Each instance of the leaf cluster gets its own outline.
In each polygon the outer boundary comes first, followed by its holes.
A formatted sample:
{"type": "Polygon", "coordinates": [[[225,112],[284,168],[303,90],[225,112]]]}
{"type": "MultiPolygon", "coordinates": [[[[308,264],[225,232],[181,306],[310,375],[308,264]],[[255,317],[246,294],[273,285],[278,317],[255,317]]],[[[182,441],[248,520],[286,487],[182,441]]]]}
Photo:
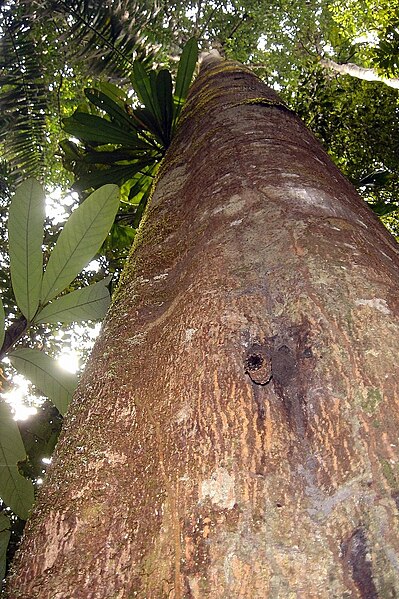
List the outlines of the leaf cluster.
{"type": "MultiPolygon", "coordinates": [[[[149,197],[151,185],[159,164],[172,140],[193,75],[198,56],[197,41],[192,37],[185,46],[181,55],[174,87],[171,74],[167,69],[147,71],[144,65],[138,61],[134,62],[131,81],[139,106],[133,107],[122,90],[111,84],[99,84],[98,88],[84,89],[88,104],[79,107],[71,117],[64,120],[64,130],[79,141],[65,140],[61,143],[65,167],[73,172],[76,178],[74,186],[79,192],[95,189],[107,183],[114,183],[121,187],[121,198],[130,214],[123,213],[117,226],[121,227],[123,221],[137,228],[149,197]]],[[[121,242],[119,233],[114,242],[121,242]]]]}

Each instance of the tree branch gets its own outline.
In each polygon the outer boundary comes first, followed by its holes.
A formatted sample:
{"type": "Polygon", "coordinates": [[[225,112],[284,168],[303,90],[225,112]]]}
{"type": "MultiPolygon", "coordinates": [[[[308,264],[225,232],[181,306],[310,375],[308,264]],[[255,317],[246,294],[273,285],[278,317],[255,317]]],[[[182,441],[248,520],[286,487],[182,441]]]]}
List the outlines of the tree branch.
{"type": "Polygon", "coordinates": [[[356,78],[368,81],[377,81],[382,82],[393,88],[399,89],[399,78],[386,78],[379,75],[374,69],[361,67],[353,63],[340,64],[332,60],[323,58],[319,61],[321,65],[326,68],[334,71],[340,74],[346,74],[356,78]]]}

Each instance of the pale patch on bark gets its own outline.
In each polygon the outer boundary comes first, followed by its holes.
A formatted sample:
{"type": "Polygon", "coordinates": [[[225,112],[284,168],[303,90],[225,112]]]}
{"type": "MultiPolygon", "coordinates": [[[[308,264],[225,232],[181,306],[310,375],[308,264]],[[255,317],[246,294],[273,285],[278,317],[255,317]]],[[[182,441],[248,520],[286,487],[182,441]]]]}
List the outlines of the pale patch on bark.
{"type": "Polygon", "coordinates": [[[119,464],[124,464],[127,462],[127,458],[125,454],[116,452],[108,451],[104,453],[104,460],[106,460],[110,466],[111,466],[119,464]]]}
{"type": "Polygon", "coordinates": [[[245,204],[245,200],[239,194],[234,194],[226,204],[215,209],[212,213],[213,215],[217,214],[221,212],[227,216],[232,216],[243,210],[245,204]]]}
{"type": "Polygon", "coordinates": [[[46,528],[50,533],[53,542],[45,545],[44,550],[42,570],[45,571],[52,568],[59,554],[63,554],[65,552],[65,547],[69,545],[72,546],[74,542],[74,536],[75,530],[72,530],[70,525],[62,519],[58,519],[57,514],[50,514],[46,523],[46,528]]]}
{"type": "Polygon", "coordinates": [[[382,254],[392,262],[393,260],[393,258],[381,250],[380,249],[381,254],[382,254]]]}
{"type": "Polygon", "coordinates": [[[157,185],[156,191],[153,196],[150,203],[151,208],[163,203],[166,199],[176,194],[180,193],[188,177],[186,166],[181,165],[169,170],[163,174],[157,185]]]}
{"type": "Polygon", "coordinates": [[[168,275],[168,273],[166,272],[161,274],[160,274],[153,277],[153,280],[156,281],[165,279],[168,275]]]}
{"type": "Polygon", "coordinates": [[[201,577],[197,576],[193,576],[195,577],[189,577],[188,580],[191,596],[195,599],[201,599],[199,582],[201,577]]]}
{"type": "Polygon", "coordinates": [[[193,328],[189,328],[185,330],[185,343],[189,343],[192,341],[193,337],[198,330],[199,329],[193,328]]]}
{"type": "Polygon", "coordinates": [[[373,308],[374,308],[385,314],[389,314],[391,313],[387,305],[387,304],[386,300],[379,298],[373,298],[371,299],[361,299],[355,300],[356,305],[363,306],[367,306],[373,308]]]}
{"type": "Polygon", "coordinates": [[[182,408],[177,412],[176,417],[176,422],[179,424],[190,418],[191,414],[192,411],[190,407],[187,403],[182,406],[182,408]]]}
{"type": "Polygon", "coordinates": [[[375,493],[371,491],[365,491],[366,484],[372,480],[371,473],[368,478],[363,475],[357,477],[349,481],[330,496],[324,495],[320,490],[313,486],[306,487],[307,495],[312,499],[312,505],[306,510],[312,519],[317,522],[322,522],[330,516],[331,512],[344,503],[351,499],[353,503],[368,500],[371,505],[375,497],[375,493]]]}
{"type": "Polygon", "coordinates": [[[145,342],[147,337],[147,333],[146,331],[142,331],[142,332],[136,334],[131,338],[126,341],[126,342],[129,346],[133,346],[138,345],[145,342]]]}
{"type": "Polygon", "coordinates": [[[315,206],[322,208],[330,209],[334,209],[332,198],[328,195],[324,193],[317,189],[312,188],[308,188],[290,187],[290,191],[295,199],[298,203],[303,203],[308,205],[315,206]]]}
{"type": "Polygon", "coordinates": [[[292,206],[296,204],[299,207],[305,208],[309,207],[321,209],[326,213],[335,217],[340,216],[342,209],[336,199],[332,196],[323,192],[322,190],[311,187],[298,187],[288,181],[277,186],[268,185],[261,189],[268,199],[274,200],[280,204],[284,202],[292,206]]]}
{"type": "Polygon", "coordinates": [[[222,468],[218,468],[212,473],[211,478],[202,482],[200,492],[200,499],[202,502],[205,498],[209,497],[212,503],[221,508],[232,509],[236,503],[235,494],[235,479],[230,475],[226,469],[222,468]]]}

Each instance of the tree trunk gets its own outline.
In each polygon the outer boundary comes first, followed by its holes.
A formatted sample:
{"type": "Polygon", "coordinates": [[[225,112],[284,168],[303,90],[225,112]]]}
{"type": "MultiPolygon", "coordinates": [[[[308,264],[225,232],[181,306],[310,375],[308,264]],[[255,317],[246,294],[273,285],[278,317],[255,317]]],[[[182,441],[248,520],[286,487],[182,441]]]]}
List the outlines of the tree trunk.
{"type": "Polygon", "coordinates": [[[345,63],[341,64],[329,59],[321,59],[320,64],[324,67],[334,71],[340,74],[345,74],[360,79],[368,81],[376,81],[385,83],[386,85],[399,90],[399,78],[389,78],[381,76],[377,73],[375,69],[369,68],[361,67],[353,63],[345,63]]]}
{"type": "Polygon", "coordinates": [[[395,598],[399,590],[398,365],[398,259],[396,243],[328,158],[324,150],[294,114],[281,103],[276,94],[242,66],[229,62],[206,66],[193,85],[179,130],[161,169],[157,186],[111,309],[67,417],[50,473],[29,523],[9,587],[10,599],[183,599],[395,598]]]}

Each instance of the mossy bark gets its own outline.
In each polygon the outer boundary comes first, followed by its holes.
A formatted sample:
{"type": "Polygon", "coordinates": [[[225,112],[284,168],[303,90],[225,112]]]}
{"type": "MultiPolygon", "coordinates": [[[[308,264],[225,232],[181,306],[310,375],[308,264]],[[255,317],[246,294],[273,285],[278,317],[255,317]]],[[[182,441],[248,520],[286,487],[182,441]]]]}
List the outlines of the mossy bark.
{"type": "Polygon", "coordinates": [[[139,237],[127,265],[121,285],[71,407],[48,479],[29,523],[9,587],[10,599],[182,599],[395,598],[399,593],[399,546],[398,521],[399,485],[398,440],[399,422],[398,247],[297,117],[281,104],[276,94],[243,67],[227,62],[206,67],[193,85],[178,134],[169,149],[139,237]]]}

